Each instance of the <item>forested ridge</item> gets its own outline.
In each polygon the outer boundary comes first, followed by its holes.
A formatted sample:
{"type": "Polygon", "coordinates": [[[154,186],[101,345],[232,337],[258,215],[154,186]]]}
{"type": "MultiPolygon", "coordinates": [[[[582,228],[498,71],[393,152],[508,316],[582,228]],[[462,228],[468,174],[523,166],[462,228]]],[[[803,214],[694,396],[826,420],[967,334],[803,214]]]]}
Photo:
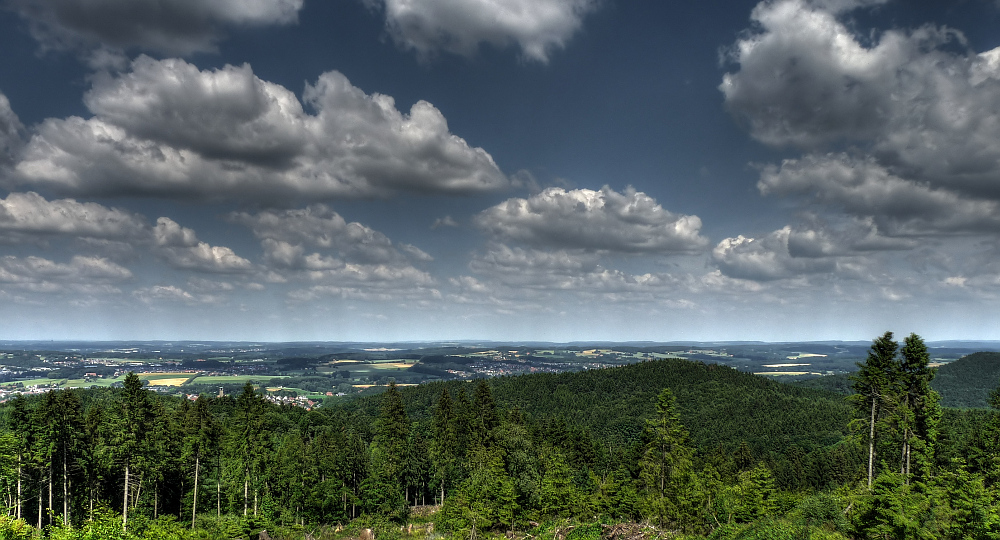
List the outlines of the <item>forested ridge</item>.
{"type": "MultiPolygon", "coordinates": [[[[516,408],[538,421],[561,421],[574,428],[585,429],[597,439],[620,445],[628,443],[640,436],[646,420],[653,415],[655,398],[666,387],[673,392],[682,421],[691,434],[692,441],[699,449],[723,445],[731,450],[744,441],[757,451],[796,444],[809,449],[834,443],[847,434],[846,426],[852,415],[851,407],[842,397],[831,392],[797,388],[721,365],[675,359],[666,359],[598,370],[495,378],[486,381],[498,404],[507,409],[516,408]]],[[[429,418],[440,392],[446,388],[454,395],[462,388],[471,393],[476,383],[463,380],[400,388],[409,416],[417,420],[429,418]]],[[[382,395],[376,395],[349,402],[341,407],[357,415],[377,417],[382,395]]]]}
{"type": "MultiPolygon", "coordinates": [[[[984,408],[988,406],[990,392],[995,388],[1000,377],[1000,352],[977,352],[966,356],[937,368],[937,375],[931,382],[931,387],[940,394],[942,405],[946,407],[965,408],[984,408]]],[[[830,375],[796,382],[792,384],[799,387],[831,391],[844,395],[849,395],[853,392],[849,375],[830,375]]]]}
{"type": "MultiPolygon", "coordinates": [[[[390,388],[383,394],[313,411],[270,404],[248,383],[237,395],[183,400],[149,393],[131,373],[122,389],[52,391],[44,396],[14,399],[0,408],[4,429],[0,437],[0,538],[121,539],[341,538],[372,529],[379,540],[413,536],[462,539],[498,537],[587,540],[624,534],[664,538],[1000,538],[1000,417],[988,410],[945,410],[930,385],[935,375],[921,338],[911,335],[900,346],[889,332],[874,341],[868,358],[852,381],[852,397],[789,386],[724,367],[680,360],[660,360],[603,370],[390,388]]],[[[990,403],[1000,408],[1000,393],[990,403]]]]}

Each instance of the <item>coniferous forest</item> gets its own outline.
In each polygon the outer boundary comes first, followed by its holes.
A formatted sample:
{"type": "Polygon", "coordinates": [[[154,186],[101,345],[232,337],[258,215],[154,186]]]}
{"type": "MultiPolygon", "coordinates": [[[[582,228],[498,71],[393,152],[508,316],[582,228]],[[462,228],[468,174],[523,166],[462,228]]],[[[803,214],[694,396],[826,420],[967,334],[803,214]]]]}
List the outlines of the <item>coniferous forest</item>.
{"type": "Polygon", "coordinates": [[[388,388],[385,393],[311,411],[268,403],[249,382],[238,395],[187,400],[153,394],[131,373],[121,389],[60,390],[32,398],[18,396],[1,407],[4,429],[0,438],[0,539],[78,539],[387,538],[595,540],[599,538],[825,539],[1000,538],[1000,407],[1000,392],[993,391],[989,409],[945,409],[931,383],[935,376],[924,340],[912,334],[899,343],[888,333],[877,338],[851,381],[852,396],[787,385],[717,365],[679,360],[658,360],[609,369],[388,388]]]}

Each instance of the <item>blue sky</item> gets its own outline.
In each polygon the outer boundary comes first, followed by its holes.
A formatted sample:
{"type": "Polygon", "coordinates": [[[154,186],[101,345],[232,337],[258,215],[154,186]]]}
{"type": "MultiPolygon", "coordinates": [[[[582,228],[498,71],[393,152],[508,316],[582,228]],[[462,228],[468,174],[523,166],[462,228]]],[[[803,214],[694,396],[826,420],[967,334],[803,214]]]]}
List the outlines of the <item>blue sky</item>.
{"type": "Polygon", "coordinates": [[[880,0],[633,2],[606,0],[137,0],[4,0],[0,22],[0,311],[3,339],[496,340],[784,340],[867,339],[888,330],[919,333],[929,339],[1000,339],[996,318],[1000,289],[1000,3],[983,0],[920,3],[880,0]]]}

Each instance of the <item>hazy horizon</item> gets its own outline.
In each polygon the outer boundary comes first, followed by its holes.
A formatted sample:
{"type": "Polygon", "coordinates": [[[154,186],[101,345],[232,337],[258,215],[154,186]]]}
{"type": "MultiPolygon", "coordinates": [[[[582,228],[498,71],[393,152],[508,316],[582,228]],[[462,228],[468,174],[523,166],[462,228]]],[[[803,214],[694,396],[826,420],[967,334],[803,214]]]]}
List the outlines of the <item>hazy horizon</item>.
{"type": "Polygon", "coordinates": [[[353,341],[357,342],[471,340],[554,342],[868,341],[888,330],[933,341],[1000,338],[1000,72],[1000,2],[909,3],[898,0],[713,0],[697,3],[578,0],[486,0],[472,4],[439,0],[260,0],[248,11],[238,3],[166,0],[123,8],[116,2],[34,0],[0,10],[0,263],[0,339],[353,341]]]}

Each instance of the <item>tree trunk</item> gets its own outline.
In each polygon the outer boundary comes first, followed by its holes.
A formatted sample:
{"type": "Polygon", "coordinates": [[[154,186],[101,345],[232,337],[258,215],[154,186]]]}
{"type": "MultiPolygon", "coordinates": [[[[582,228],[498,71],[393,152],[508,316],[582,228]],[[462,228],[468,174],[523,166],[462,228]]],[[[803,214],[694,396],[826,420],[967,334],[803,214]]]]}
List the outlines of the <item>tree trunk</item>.
{"type": "Polygon", "coordinates": [[[129,480],[130,473],[130,469],[128,463],[126,463],[125,470],[125,479],[123,493],[123,531],[127,531],[128,500],[129,480]]]}
{"type": "Polygon", "coordinates": [[[65,525],[71,528],[69,509],[69,485],[67,459],[67,451],[65,441],[63,444],[63,520],[65,525]]]}
{"type": "Polygon", "coordinates": [[[54,498],[53,489],[54,464],[50,461],[49,473],[48,478],[48,504],[47,508],[49,515],[49,523],[51,526],[52,520],[53,502],[54,498]]]}
{"type": "Polygon", "coordinates": [[[248,490],[249,488],[249,473],[245,476],[244,489],[244,516],[248,516],[249,500],[248,490]]]}
{"type": "Polygon", "coordinates": [[[22,472],[21,457],[19,453],[18,457],[17,480],[17,519],[22,519],[22,472]]]}
{"type": "Polygon", "coordinates": [[[196,453],[196,465],[194,483],[194,492],[192,504],[192,522],[191,526],[193,531],[195,525],[196,510],[197,504],[198,488],[199,474],[200,460],[200,456],[196,453]]]}
{"type": "Polygon", "coordinates": [[[138,502],[139,502],[143,485],[144,475],[144,471],[140,471],[140,477],[137,483],[137,487],[135,495],[132,502],[133,508],[137,507],[138,502]]]}
{"type": "Polygon", "coordinates": [[[875,424],[876,402],[876,398],[872,397],[871,417],[870,424],[869,452],[868,469],[868,488],[870,489],[872,484],[873,476],[874,448],[875,424]]]}
{"type": "Polygon", "coordinates": [[[43,505],[42,500],[42,496],[41,487],[39,484],[38,505],[37,528],[41,532],[42,525],[43,505]]]}
{"type": "Polygon", "coordinates": [[[908,443],[906,450],[906,466],[907,484],[909,484],[910,466],[910,460],[911,448],[909,444],[908,443]]]}
{"type": "Polygon", "coordinates": [[[906,474],[906,431],[904,428],[903,433],[903,450],[899,457],[899,474],[906,474]]]}

